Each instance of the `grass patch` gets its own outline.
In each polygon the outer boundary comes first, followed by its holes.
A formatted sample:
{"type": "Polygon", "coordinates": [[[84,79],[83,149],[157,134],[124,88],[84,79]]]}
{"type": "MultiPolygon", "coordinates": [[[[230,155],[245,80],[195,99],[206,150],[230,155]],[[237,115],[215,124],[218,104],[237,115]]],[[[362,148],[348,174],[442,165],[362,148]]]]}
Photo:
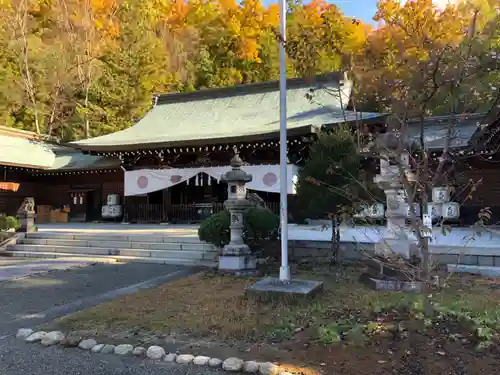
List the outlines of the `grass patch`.
{"type": "Polygon", "coordinates": [[[434,316],[428,317],[423,316],[422,296],[398,292],[376,292],[358,282],[359,269],[347,269],[342,277],[337,277],[326,269],[300,270],[295,277],[324,280],[325,291],[311,300],[300,299],[286,303],[277,301],[265,303],[245,296],[245,289],[257,279],[206,274],[202,273],[112,301],[58,320],[43,328],[78,332],[86,337],[109,338],[114,343],[121,338],[128,342],[133,341],[146,345],[154,342],[164,346],[178,343],[166,350],[191,352],[224,358],[234,356],[249,359],[277,361],[291,369],[302,368],[298,373],[315,374],[324,373],[324,369],[335,369],[346,375],[427,374],[489,374],[500,365],[500,353],[496,338],[500,328],[500,284],[491,279],[462,275],[449,278],[447,287],[433,291],[434,316]]]}
{"type": "MultiPolygon", "coordinates": [[[[417,310],[421,296],[394,292],[379,292],[368,289],[358,282],[358,271],[350,268],[342,278],[336,278],[326,270],[302,271],[296,277],[325,280],[325,292],[311,301],[298,301],[289,305],[277,302],[265,304],[244,296],[245,288],[257,280],[250,278],[238,278],[230,276],[208,275],[201,273],[132,295],[124,297],[60,319],[56,323],[58,327],[67,330],[87,331],[97,335],[128,330],[147,332],[160,332],[164,334],[188,334],[194,337],[206,337],[223,339],[284,341],[306,328],[319,342],[330,343],[337,341],[340,334],[357,329],[359,324],[370,324],[378,314],[387,314],[393,311],[408,311],[417,310]]],[[[447,310],[463,313],[472,319],[486,319],[499,322],[500,318],[500,286],[485,278],[463,277],[452,277],[448,283],[448,287],[434,293],[432,299],[447,310]]]]}

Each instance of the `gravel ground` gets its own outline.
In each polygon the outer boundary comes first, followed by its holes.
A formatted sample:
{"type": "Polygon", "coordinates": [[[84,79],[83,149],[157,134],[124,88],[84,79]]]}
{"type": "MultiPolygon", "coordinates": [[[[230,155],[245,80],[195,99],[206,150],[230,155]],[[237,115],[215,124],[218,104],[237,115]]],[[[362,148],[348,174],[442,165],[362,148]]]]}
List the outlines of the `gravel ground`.
{"type": "Polygon", "coordinates": [[[29,328],[67,314],[141,289],[155,286],[176,278],[191,274],[195,270],[184,267],[149,264],[132,263],[128,264],[101,264],[62,271],[56,271],[20,279],[0,282],[0,375],[79,375],[116,375],[120,374],[139,375],[214,375],[222,372],[199,367],[179,365],[161,362],[156,363],[149,361],[112,355],[92,354],[79,349],[64,349],[58,346],[46,348],[38,344],[28,344],[13,337],[18,328],[24,327],[29,328]]]}

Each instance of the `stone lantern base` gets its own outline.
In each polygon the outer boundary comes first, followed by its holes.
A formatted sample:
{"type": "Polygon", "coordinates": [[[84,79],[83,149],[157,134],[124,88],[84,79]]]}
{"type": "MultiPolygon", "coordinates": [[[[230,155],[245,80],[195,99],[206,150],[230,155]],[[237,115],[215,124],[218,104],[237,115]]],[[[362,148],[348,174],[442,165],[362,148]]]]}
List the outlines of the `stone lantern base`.
{"type": "Polygon", "coordinates": [[[221,257],[219,255],[219,265],[218,267],[219,271],[240,274],[257,274],[257,261],[255,255],[252,254],[249,248],[246,244],[229,244],[224,247],[221,257]]]}

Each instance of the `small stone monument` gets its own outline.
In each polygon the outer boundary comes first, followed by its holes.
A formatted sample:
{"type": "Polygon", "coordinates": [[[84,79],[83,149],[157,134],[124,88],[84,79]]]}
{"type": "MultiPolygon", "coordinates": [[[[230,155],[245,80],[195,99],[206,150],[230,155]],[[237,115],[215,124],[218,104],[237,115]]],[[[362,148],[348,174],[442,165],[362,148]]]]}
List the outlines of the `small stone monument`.
{"type": "Polygon", "coordinates": [[[403,173],[411,184],[415,178],[410,169],[409,156],[407,152],[398,152],[399,140],[393,133],[386,133],[377,140],[380,150],[381,157],[380,162],[380,173],[373,180],[384,192],[386,196],[386,227],[379,242],[375,244],[375,255],[364,260],[365,271],[361,276],[361,280],[376,289],[385,290],[419,291],[421,286],[415,276],[408,274],[405,265],[417,252],[417,246],[409,237],[409,233],[406,223],[410,211],[403,183],[403,173]]]}
{"type": "Polygon", "coordinates": [[[414,175],[410,172],[409,157],[408,152],[396,153],[399,142],[398,138],[392,133],[385,133],[378,142],[381,147],[380,172],[373,180],[384,192],[386,196],[386,229],[380,242],[376,244],[375,253],[385,256],[396,254],[404,258],[409,259],[412,251],[411,241],[408,237],[408,231],[406,226],[406,222],[409,210],[409,206],[406,200],[406,193],[403,188],[402,175],[402,171],[406,176],[407,180],[411,183],[414,179],[414,175]],[[392,157],[394,164],[389,161],[392,157]]]}
{"type": "Polygon", "coordinates": [[[252,176],[241,169],[243,163],[237,152],[230,163],[232,169],[220,177],[222,181],[228,183],[228,199],[223,203],[230,215],[230,243],[224,246],[221,257],[219,255],[219,270],[240,274],[256,273],[256,257],[251,252],[249,248],[243,241],[244,219],[244,213],[253,205],[250,201],[246,199],[247,192],[245,184],[252,181],[252,176]]]}
{"type": "Polygon", "coordinates": [[[17,212],[17,216],[20,222],[20,226],[19,231],[22,232],[31,232],[35,231],[34,217],[36,216],[35,211],[35,202],[33,197],[28,197],[23,200],[23,202],[17,212]]]}

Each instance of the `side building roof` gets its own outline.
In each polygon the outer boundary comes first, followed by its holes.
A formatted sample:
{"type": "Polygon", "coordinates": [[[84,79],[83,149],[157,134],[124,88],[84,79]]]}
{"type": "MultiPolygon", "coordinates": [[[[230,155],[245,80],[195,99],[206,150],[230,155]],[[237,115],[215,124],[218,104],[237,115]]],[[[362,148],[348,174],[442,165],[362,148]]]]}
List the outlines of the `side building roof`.
{"type": "MultiPolygon", "coordinates": [[[[142,119],[130,128],[110,134],[71,143],[82,151],[104,152],[125,151],[144,149],[205,145],[235,142],[255,141],[279,135],[279,81],[267,82],[212,89],[208,89],[187,93],[176,93],[160,95],[155,98],[156,104],[142,119]]],[[[287,79],[287,128],[291,134],[310,134],[315,128],[345,121],[346,115],[349,121],[356,120],[356,113],[343,110],[348,106],[353,83],[339,73],[329,73],[309,80],[299,79],[287,79]]],[[[382,115],[366,113],[363,118],[374,118],[382,115]]]]}
{"type": "MultiPolygon", "coordinates": [[[[463,148],[469,146],[473,137],[477,136],[480,129],[479,125],[486,117],[486,113],[469,113],[456,115],[452,114],[439,116],[429,117],[424,120],[423,127],[424,143],[427,148],[431,150],[443,150],[447,141],[450,148],[463,148]],[[453,121],[450,127],[450,120],[453,121]]],[[[422,131],[421,127],[420,120],[416,119],[408,123],[407,140],[418,148],[420,144],[420,135],[422,131]]]]}
{"type": "Polygon", "coordinates": [[[80,150],[60,144],[58,139],[40,135],[31,132],[0,126],[0,165],[39,170],[56,171],[88,170],[93,169],[117,168],[121,165],[117,158],[106,158],[98,156],[88,155],[82,154],[80,150]]]}

